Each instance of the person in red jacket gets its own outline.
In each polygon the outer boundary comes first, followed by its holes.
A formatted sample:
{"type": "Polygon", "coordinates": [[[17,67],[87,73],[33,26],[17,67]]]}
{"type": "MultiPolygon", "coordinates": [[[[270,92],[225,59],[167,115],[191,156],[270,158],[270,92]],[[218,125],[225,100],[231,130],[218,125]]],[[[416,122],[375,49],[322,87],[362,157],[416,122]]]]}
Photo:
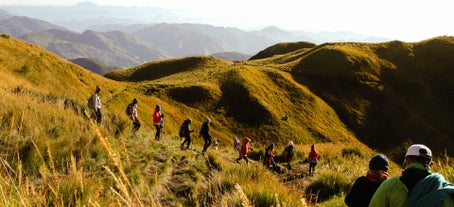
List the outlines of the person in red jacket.
{"type": "Polygon", "coordinates": [[[272,169],[274,169],[276,165],[275,161],[274,160],[274,155],[273,150],[275,146],[274,142],[273,144],[272,142],[265,150],[264,160],[263,161],[266,167],[272,169]]]}
{"type": "Polygon", "coordinates": [[[319,158],[320,157],[318,152],[316,151],[315,146],[313,143],[311,146],[311,151],[309,153],[309,157],[308,155],[309,161],[309,174],[312,176],[315,170],[315,166],[317,165],[319,158]]]}
{"type": "Polygon", "coordinates": [[[156,105],[155,110],[153,114],[153,123],[156,129],[155,137],[156,138],[154,139],[159,141],[161,138],[161,134],[164,122],[163,118],[164,116],[161,112],[161,105],[156,105]]]}
{"type": "Polygon", "coordinates": [[[241,159],[244,159],[246,161],[246,165],[248,165],[248,158],[247,156],[250,150],[252,150],[252,148],[249,144],[251,140],[249,137],[245,137],[243,140],[239,153],[240,157],[236,159],[237,163],[239,163],[241,159]]]}

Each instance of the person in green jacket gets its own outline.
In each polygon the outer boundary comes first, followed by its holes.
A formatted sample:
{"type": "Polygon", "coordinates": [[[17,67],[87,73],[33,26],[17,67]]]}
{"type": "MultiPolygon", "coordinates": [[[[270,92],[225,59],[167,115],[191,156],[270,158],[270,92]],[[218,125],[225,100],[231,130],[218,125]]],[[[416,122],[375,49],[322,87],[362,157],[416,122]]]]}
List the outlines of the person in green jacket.
{"type": "Polygon", "coordinates": [[[440,207],[454,206],[454,187],[451,183],[447,182],[441,174],[435,173],[431,173],[430,169],[432,162],[432,152],[427,146],[420,144],[413,144],[407,150],[403,166],[404,170],[401,176],[396,176],[386,180],[381,184],[374,194],[369,204],[369,207],[440,207]]]}

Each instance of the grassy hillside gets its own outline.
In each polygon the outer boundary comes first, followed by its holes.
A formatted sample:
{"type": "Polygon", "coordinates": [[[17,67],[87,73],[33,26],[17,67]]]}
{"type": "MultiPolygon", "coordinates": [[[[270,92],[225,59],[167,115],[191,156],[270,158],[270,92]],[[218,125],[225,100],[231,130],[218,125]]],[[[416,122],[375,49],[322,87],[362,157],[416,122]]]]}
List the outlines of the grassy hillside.
{"type": "Polygon", "coordinates": [[[303,84],[333,107],[347,126],[353,130],[360,140],[375,148],[392,152],[411,142],[421,142],[428,143],[438,151],[451,148],[454,144],[451,138],[453,134],[453,111],[451,107],[453,100],[452,82],[454,75],[452,68],[453,37],[440,37],[417,43],[406,43],[396,41],[376,44],[356,43],[340,43],[323,45],[308,51],[303,51],[298,54],[292,54],[298,58],[291,59],[287,57],[274,57],[275,62],[280,63],[279,67],[285,68],[291,71],[295,78],[300,77],[299,83],[303,84]]]}
{"type": "Polygon", "coordinates": [[[309,49],[315,47],[316,45],[312,43],[308,42],[284,42],[286,43],[282,43],[276,44],[261,51],[255,55],[250,58],[250,60],[260,59],[267,58],[271,57],[275,55],[286,54],[297,50],[304,49],[309,49]]]}
{"type": "Polygon", "coordinates": [[[217,137],[228,142],[234,135],[257,137],[258,141],[262,144],[272,141],[279,143],[285,143],[289,140],[306,143],[317,142],[354,141],[354,136],[348,131],[332,109],[322,100],[315,96],[306,87],[299,84],[287,73],[265,67],[253,67],[245,63],[233,64],[210,56],[204,57],[199,56],[161,61],[156,61],[130,69],[113,71],[105,75],[111,79],[139,82],[146,94],[154,95],[180,109],[176,112],[168,111],[172,114],[180,114],[184,110],[189,117],[202,121],[205,116],[211,117],[214,121],[213,125],[217,137]]]}
{"type": "MultiPolygon", "coordinates": [[[[212,57],[199,56],[151,62],[131,69],[114,71],[102,77],[69,62],[39,47],[2,35],[0,39],[0,119],[0,187],[2,191],[0,203],[11,206],[255,206],[344,206],[342,199],[356,177],[365,174],[369,157],[376,152],[361,134],[370,119],[367,113],[374,105],[364,105],[377,99],[365,99],[374,95],[371,91],[385,93],[392,84],[380,88],[377,79],[381,65],[388,65],[390,71],[400,70],[391,60],[395,56],[388,53],[381,53],[380,58],[389,55],[387,62],[378,58],[363,58],[378,54],[376,45],[363,45],[353,49],[349,44],[330,44],[317,46],[309,50],[297,50],[286,54],[272,55],[268,58],[234,64],[212,57]],[[353,74],[348,67],[342,68],[347,74],[328,72],[336,66],[304,71],[314,56],[323,50],[342,66],[344,57],[374,66],[357,69],[353,74]],[[95,85],[101,85],[104,89],[101,93],[105,117],[102,125],[96,125],[87,116],[86,99],[93,91],[95,85]],[[233,136],[251,136],[253,149],[249,166],[234,161],[238,155],[231,147],[233,136]],[[204,117],[212,118],[211,134],[219,140],[219,149],[210,148],[205,156],[201,154],[202,140],[197,136],[204,117]],[[193,147],[188,150],[179,150],[178,127],[185,118],[192,118],[195,131],[193,147]],[[156,104],[162,104],[166,122],[162,141],[153,141],[154,129],[151,124],[151,115],[156,104]],[[143,125],[136,135],[131,132],[131,123],[124,113],[125,106],[134,96],[139,99],[139,116],[143,125]],[[264,147],[275,141],[278,165],[274,173],[264,168],[260,162],[264,147]],[[308,176],[307,153],[314,142],[322,156],[314,176],[308,176]],[[295,141],[297,152],[291,171],[281,161],[283,148],[289,140],[295,141]],[[349,80],[359,89],[353,99],[354,90],[328,85],[317,85],[316,80],[323,80],[318,74],[325,73],[333,85],[338,80],[349,80]],[[353,82],[362,76],[361,82],[353,82]],[[358,118],[346,112],[358,114],[358,118]]],[[[437,155],[433,171],[442,173],[450,180],[454,179],[453,169],[449,157],[437,155]]],[[[446,42],[434,40],[429,48],[426,42],[414,43],[414,47],[431,54],[446,42]]],[[[449,104],[450,99],[442,95],[432,95],[440,98],[439,107],[449,104]]],[[[391,175],[400,174],[399,165],[391,163],[391,175]]],[[[439,63],[436,70],[447,72],[446,65],[439,63]]],[[[426,78],[436,78],[428,70],[426,78]]],[[[437,84],[431,83],[432,91],[436,91],[437,84]]],[[[432,94],[449,94],[450,89],[446,91],[432,94]]],[[[410,60],[401,64],[413,64],[410,60]]],[[[431,140],[423,140],[433,146],[431,140]]],[[[398,96],[397,91],[389,94],[398,96]]],[[[431,117],[426,113],[421,117],[431,117]]],[[[382,45],[395,45],[391,42],[382,45]]],[[[398,149],[395,153],[404,154],[398,149]]]]}

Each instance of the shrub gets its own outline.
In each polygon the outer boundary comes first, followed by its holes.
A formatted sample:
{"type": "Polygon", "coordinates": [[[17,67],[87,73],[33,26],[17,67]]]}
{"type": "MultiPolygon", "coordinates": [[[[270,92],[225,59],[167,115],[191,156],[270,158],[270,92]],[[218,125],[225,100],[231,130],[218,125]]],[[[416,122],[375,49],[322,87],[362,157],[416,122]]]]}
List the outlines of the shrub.
{"type": "Polygon", "coordinates": [[[6,34],[1,34],[0,36],[6,39],[9,39],[10,37],[10,35],[6,34]]]}
{"type": "Polygon", "coordinates": [[[358,147],[355,147],[351,148],[346,148],[342,149],[342,156],[345,157],[352,156],[356,156],[360,158],[364,158],[365,155],[364,154],[358,147]]]}
{"type": "Polygon", "coordinates": [[[221,161],[211,153],[208,154],[208,158],[207,163],[209,167],[210,165],[210,167],[220,171],[223,169],[221,161]]]}
{"type": "Polygon", "coordinates": [[[313,182],[306,188],[305,193],[309,202],[314,203],[324,201],[348,191],[351,187],[351,183],[347,177],[340,173],[330,173],[321,176],[321,177],[313,182]]]}
{"type": "Polygon", "coordinates": [[[264,149],[261,149],[257,150],[251,150],[248,155],[248,157],[254,160],[259,160],[263,159],[264,155],[265,154],[264,149]]]}

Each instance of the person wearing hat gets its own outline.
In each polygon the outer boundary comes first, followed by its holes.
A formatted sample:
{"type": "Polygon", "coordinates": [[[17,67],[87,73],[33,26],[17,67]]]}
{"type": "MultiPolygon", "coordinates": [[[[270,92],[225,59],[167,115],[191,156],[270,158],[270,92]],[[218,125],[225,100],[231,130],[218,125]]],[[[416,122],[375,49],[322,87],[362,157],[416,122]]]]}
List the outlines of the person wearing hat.
{"type": "Polygon", "coordinates": [[[441,174],[435,173],[431,173],[430,169],[432,162],[432,152],[427,146],[420,144],[414,144],[409,147],[405,155],[405,159],[403,165],[403,171],[401,176],[395,176],[384,181],[375,192],[368,207],[415,207],[448,206],[454,206],[454,187],[451,183],[447,182],[441,174]]]}
{"type": "Polygon", "coordinates": [[[159,105],[156,105],[155,110],[153,114],[153,123],[156,129],[155,138],[155,140],[159,141],[161,138],[161,134],[163,126],[164,121],[163,119],[164,115],[161,112],[161,105],[157,104],[159,105]]]}
{"type": "Polygon", "coordinates": [[[350,191],[346,196],[344,200],[345,204],[350,207],[364,207],[368,206],[370,201],[376,190],[384,180],[388,179],[389,176],[388,171],[388,166],[389,164],[388,159],[385,155],[381,154],[376,154],[370,159],[369,164],[369,169],[366,175],[358,177],[355,181],[350,191]]]}
{"type": "Polygon", "coordinates": [[[209,132],[211,120],[210,118],[206,118],[205,122],[203,123],[199,134],[199,138],[202,137],[203,137],[204,141],[204,144],[202,152],[204,154],[207,150],[210,145],[211,145],[212,141],[212,137],[209,132]]]}

